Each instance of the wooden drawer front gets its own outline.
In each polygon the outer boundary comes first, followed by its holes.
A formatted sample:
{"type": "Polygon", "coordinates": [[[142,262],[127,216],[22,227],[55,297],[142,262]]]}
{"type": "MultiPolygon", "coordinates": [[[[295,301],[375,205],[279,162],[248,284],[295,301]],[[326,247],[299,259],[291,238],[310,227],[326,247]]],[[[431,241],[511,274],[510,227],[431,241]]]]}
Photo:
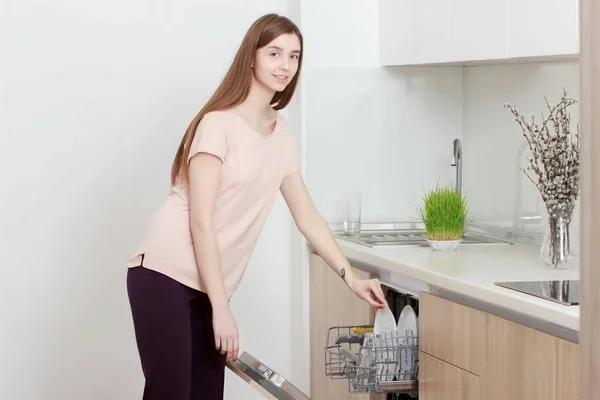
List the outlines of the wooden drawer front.
{"type": "Polygon", "coordinates": [[[580,371],[579,361],[580,363],[579,345],[556,338],[556,368],[555,372],[556,386],[555,400],[578,400],[580,397],[579,393],[580,371]]]}
{"type": "Polygon", "coordinates": [[[419,373],[419,400],[479,400],[479,377],[428,355],[420,351],[419,360],[420,364],[419,373]]]}
{"type": "Polygon", "coordinates": [[[420,350],[424,352],[474,374],[480,375],[484,365],[484,359],[486,354],[487,320],[487,314],[477,310],[425,293],[421,293],[419,308],[419,342],[420,350]]]}
{"type": "Polygon", "coordinates": [[[489,348],[488,362],[484,378],[484,386],[485,390],[481,395],[488,400],[565,400],[555,398],[555,364],[556,342],[555,338],[540,332],[494,316],[488,316],[489,324],[489,348]]]}

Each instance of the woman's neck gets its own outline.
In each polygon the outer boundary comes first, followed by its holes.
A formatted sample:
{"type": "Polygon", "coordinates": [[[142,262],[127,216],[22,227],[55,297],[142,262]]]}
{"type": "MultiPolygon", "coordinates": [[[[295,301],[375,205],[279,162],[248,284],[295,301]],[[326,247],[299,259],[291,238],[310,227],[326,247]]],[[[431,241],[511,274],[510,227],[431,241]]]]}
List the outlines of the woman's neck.
{"type": "Polygon", "coordinates": [[[239,105],[235,108],[237,113],[252,127],[258,132],[264,135],[270,134],[273,130],[277,120],[277,115],[270,103],[275,93],[275,92],[265,87],[253,79],[248,97],[239,105]]]}
{"type": "Polygon", "coordinates": [[[256,122],[272,119],[274,114],[273,109],[270,103],[276,92],[260,84],[257,80],[253,78],[248,96],[238,107],[242,112],[248,116],[254,116],[256,118],[256,122]]]}

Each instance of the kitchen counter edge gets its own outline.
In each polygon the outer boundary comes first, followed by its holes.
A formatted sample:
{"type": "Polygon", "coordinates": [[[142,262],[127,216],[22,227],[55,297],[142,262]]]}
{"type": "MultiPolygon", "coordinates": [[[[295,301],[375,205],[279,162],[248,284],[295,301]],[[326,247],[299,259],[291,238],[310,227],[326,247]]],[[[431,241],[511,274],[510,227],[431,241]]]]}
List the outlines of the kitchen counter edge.
{"type": "Polygon", "coordinates": [[[414,266],[400,260],[383,257],[344,240],[336,239],[346,257],[354,267],[372,274],[380,280],[382,284],[404,293],[408,293],[417,297],[420,292],[426,292],[469,307],[476,309],[578,344],[579,318],[579,306],[566,306],[529,295],[502,288],[490,290],[489,285],[482,285],[414,266]]]}

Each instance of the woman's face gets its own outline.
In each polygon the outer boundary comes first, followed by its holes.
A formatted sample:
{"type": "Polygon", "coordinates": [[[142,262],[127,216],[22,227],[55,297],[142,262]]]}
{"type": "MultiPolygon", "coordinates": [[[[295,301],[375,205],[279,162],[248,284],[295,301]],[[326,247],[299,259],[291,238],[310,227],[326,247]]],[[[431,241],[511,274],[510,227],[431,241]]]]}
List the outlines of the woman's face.
{"type": "Polygon", "coordinates": [[[282,34],[267,45],[257,50],[255,56],[253,68],[255,79],[263,86],[276,92],[282,92],[298,71],[300,52],[301,51],[299,38],[294,34],[282,34]]]}

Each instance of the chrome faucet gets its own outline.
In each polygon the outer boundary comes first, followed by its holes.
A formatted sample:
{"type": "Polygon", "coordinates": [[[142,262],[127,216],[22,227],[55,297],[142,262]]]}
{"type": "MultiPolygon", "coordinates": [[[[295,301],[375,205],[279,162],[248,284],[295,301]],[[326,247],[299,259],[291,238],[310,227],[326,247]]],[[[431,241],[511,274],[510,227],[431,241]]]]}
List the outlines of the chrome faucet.
{"type": "Polygon", "coordinates": [[[453,154],[451,162],[451,166],[456,166],[456,186],[455,191],[460,195],[462,195],[462,147],[460,139],[454,139],[453,144],[453,154]]]}

